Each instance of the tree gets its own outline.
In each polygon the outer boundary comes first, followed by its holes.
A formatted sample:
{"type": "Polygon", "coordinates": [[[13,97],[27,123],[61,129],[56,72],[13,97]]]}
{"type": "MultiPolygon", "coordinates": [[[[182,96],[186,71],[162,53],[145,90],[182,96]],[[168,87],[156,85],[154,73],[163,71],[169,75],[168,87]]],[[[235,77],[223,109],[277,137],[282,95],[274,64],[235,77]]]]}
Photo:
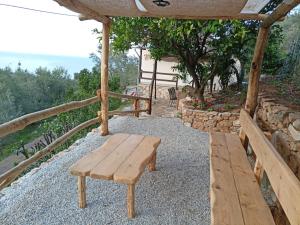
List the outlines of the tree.
{"type": "Polygon", "coordinates": [[[0,100],[1,98],[0,105],[0,124],[1,124],[17,117],[21,115],[22,115],[22,110],[20,106],[16,105],[15,101],[15,97],[12,94],[11,90],[2,83],[0,83],[0,100]]]}
{"type": "Polygon", "coordinates": [[[207,82],[216,75],[217,66],[222,57],[215,58],[219,48],[227,50],[231,45],[229,41],[235,38],[242,38],[243,28],[238,22],[234,22],[218,20],[203,21],[189,20],[160,19],[144,18],[115,18],[112,29],[112,37],[114,50],[121,51],[127,50],[134,45],[141,45],[148,48],[153,58],[159,60],[165,56],[176,56],[180,62],[176,68],[180,73],[183,79],[187,74],[191,76],[195,85],[195,91],[194,95],[198,97],[201,101],[204,101],[204,92],[207,82]]]}

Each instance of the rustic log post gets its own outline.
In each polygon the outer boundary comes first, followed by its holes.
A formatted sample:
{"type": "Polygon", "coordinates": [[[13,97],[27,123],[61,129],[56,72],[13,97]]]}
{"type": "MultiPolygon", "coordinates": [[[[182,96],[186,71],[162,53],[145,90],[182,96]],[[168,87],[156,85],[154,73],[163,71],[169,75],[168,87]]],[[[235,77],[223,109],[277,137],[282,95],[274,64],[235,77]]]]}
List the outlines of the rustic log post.
{"type": "Polygon", "coordinates": [[[140,84],[142,75],[142,54],[143,48],[141,47],[140,49],[139,62],[138,72],[139,76],[138,80],[138,84],[140,84]]]}
{"type": "MultiPolygon", "coordinates": [[[[261,27],[259,30],[255,48],[252,62],[249,76],[248,87],[246,102],[245,106],[245,110],[253,117],[257,104],[258,95],[259,87],[259,83],[261,68],[263,60],[264,52],[267,44],[269,29],[270,31],[270,27],[266,28],[261,27]]],[[[240,138],[246,150],[247,150],[248,146],[248,139],[246,136],[245,132],[241,129],[240,134],[240,138]]]]}
{"type": "Polygon", "coordinates": [[[127,201],[128,218],[134,218],[135,216],[134,204],[135,202],[135,184],[128,184],[127,201]]]}
{"type": "Polygon", "coordinates": [[[150,103],[149,101],[150,107],[148,108],[150,108],[149,112],[150,112],[149,114],[153,113],[152,112],[152,106],[153,90],[154,82],[156,78],[157,70],[157,60],[155,60],[153,67],[153,72],[152,79],[150,87],[150,95],[149,93],[150,103]]]}
{"type": "Polygon", "coordinates": [[[264,170],[262,165],[257,158],[255,164],[254,169],[254,173],[257,181],[259,185],[261,185],[261,181],[263,177],[264,170]]]}
{"type": "Polygon", "coordinates": [[[148,100],[146,100],[145,105],[146,103],[147,114],[150,115],[151,115],[151,103],[150,99],[148,100]]]}
{"type": "Polygon", "coordinates": [[[85,208],[86,206],[86,180],[84,176],[78,176],[78,190],[79,206],[81,208],[85,208]]]}
{"type": "Polygon", "coordinates": [[[103,136],[108,135],[109,131],[108,130],[108,112],[109,108],[108,91],[108,70],[109,50],[109,41],[110,23],[103,23],[102,40],[102,48],[101,69],[101,115],[102,119],[101,130],[101,135],[103,136]]]}
{"type": "Polygon", "coordinates": [[[151,172],[156,170],[156,152],[155,152],[152,157],[151,160],[148,165],[148,170],[151,172]]]}
{"type": "Polygon", "coordinates": [[[134,115],[135,117],[139,117],[139,112],[137,112],[139,109],[139,99],[135,99],[134,102],[134,112],[135,110],[134,115]]]}

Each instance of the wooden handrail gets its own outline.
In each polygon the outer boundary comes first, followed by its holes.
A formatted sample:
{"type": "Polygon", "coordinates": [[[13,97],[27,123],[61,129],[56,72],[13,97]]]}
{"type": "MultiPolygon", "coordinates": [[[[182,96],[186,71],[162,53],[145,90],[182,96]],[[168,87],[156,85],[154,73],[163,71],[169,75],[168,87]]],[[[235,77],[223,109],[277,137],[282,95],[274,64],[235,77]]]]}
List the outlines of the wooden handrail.
{"type": "Polygon", "coordinates": [[[23,129],[27,126],[35,122],[37,122],[59,114],[62,113],[81,108],[99,102],[99,98],[96,96],[94,97],[80,101],[75,101],[64,104],[47,109],[32,113],[25,115],[5,123],[0,125],[0,137],[3,137],[7,135],[23,129]]]}
{"type": "MultiPolygon", "coordinates": [[[[47,109],[22,116],[6,123],[0,125],[0,137],[7,135],[16,131],[20,130],[33,123],[59,114],[65,112],[84,107],[95,103],[101,101],[100,90],[97,91],[98,96],[93,97],[82,101],[75,101],[58,106],[47,109]]],[[[15,167],[6,172],[0,176],[0,190],[8,185],[12,182],[29,166],[52,151],[56,148],[64,143],[77,132],[97,123],[101,121],[101,116],[99,117],[92,119],[81,124],[77,126],[57,139],[53,142],[40,151],[36,153],[31,157],[23,161],[15,167]]],[[[149,98],[127,95],[120,94],[112,92],[108,92],[108,95],[112,97],[132,99],[136,101],[145,100],[148,104],[148,108],[146,109],[127,111],[112,111],[108,112],[108,116],[117,115],[125,115],[132,114],[137,115],[141,112],[149,112],[149,98]]],[[[97,114],[101,115],[101,111],[97,114]]]]}
{"type": "Polygon", "coordinates": [[[134,114],[144,112],[148,112],[148,109],[141,109],[143,110],[138,110],[122,111],[110,111],[109,114],[110,116],[115,115],[123,115],[134,114]]]}
{"type": "Polygon", "coordinates": [[[15,167],[6,172],[0,176],[0,190],[7,186],[8,185],[12,182],[29,166],[35,162],[48,154],[54,150],[54,149],[63,144],[71,137],[78,132],[88,127],[97,123],[99,123],[99,117],[92,119],[85,122],[77,126],[58,138],[50,144],[40,151],[39,151],[29,158],[23,161],[15,167]]]}
{"type": "Polygon", "coordinates": [[[149,99],[149,98],[137,96],[128,95],[116,93],[109,91],[108,94],[109,97],[122,98],[130,99],[135,100],[140,99],[138,100],[143,100],[148,101],[149,99]]]}
{"type": "MultiPolygon", "coordinates": [[[[158,75],[174,76],[179,76],[179,74],[173,73],[168,73],[160,72],[155,73],[158,75]]],[[[146,71],[142,70],[142,74],[143,73],[153,74],[153,71],[146,71]]]]}

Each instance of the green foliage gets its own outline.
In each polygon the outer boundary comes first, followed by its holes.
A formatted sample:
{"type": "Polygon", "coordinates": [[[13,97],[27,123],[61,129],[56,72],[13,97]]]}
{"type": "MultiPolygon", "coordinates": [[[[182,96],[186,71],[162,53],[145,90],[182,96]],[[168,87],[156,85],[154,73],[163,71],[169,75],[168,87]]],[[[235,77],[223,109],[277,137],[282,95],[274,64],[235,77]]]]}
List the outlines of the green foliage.
{"type": "Polygon", "coordinates": [[[282,27],[284,31],[284,40],[282,46],[283,51],[287,54],[286,61],[285,59],[284,65],[280,71],[281,78],[294,79],[294,83],[298,86],[300,85],[300,25],[299,27],[300,19],[300,12],[297,12],[292,15],[291,15],[283,22],[282,27]]]}
{"type": "MultiPolygon", "coordinates": [[[[114,18],[112,29],[112,44],[114,51],[123,52],[136,45],[146,47],[150,52],[153,58],[159,60],[163,57],[168,56],[176,56],[180,64],[174,68],[180,72],[180,78],[184,79],[188,76],[192,77],[196,90],[194,94],[204,102],[203,96],[206,84],[212,77],[219,76],[224,88],[228,87],[229,78],[234,72],[237,76],[240,86],[244,78],[245,70],[250,64],[259,24],[254,21],[235,21],[211,20],[207,21],[187,20],[180,20],[161,18],[114,18]],[[237,61],[240,61],[242,68],[240,72],[235,66],[237,61]]],[[[280,27],[275,26],[272,30],[263,68],[263,72],[273,73],[280,67],[283,56],[276,51],[282,39],[280,27]]],[[[268,5],[265,10],[268,11],[272,9],[277,5],[279,1],[274,1],[274,3],[268,5]]]]}

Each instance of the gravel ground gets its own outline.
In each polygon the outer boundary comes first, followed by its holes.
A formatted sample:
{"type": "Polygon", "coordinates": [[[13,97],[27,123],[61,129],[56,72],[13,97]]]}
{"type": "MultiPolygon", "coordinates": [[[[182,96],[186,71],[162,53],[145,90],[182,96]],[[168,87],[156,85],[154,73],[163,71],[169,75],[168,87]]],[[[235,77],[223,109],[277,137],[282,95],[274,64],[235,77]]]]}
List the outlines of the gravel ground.
{"type": "Polygon", "coordinates": [[[87,208],[81,210],[77,205],[77,178],[68,174],[68,168],[76,161],[88,152],[101,145],[108,137],[102,137],[95,131],[88,134],[86,138],[79,140],[67,150],[39,168],[18,180],[10,187],[3,190],[0,194],[0,224],[44,225],[51,224],[69,225],[74,224],[78,225],[115,224],[170,224],[187,225],[198,224],[203,225],[210,224],[209,191],[209,175],[208,134],[185,126],[176,118],[159,118],[153,117],[136,119],[132,117],[117,117],[110,120],[109,124],[111,133],[124,132],[160,136],[162,141],[158,149],[157,162],[157,171],[150,173],[146,170],[136,186],[136,219],[127,220],[126,195],[127,186],[106,181],[87,179],[87,208]]]}

